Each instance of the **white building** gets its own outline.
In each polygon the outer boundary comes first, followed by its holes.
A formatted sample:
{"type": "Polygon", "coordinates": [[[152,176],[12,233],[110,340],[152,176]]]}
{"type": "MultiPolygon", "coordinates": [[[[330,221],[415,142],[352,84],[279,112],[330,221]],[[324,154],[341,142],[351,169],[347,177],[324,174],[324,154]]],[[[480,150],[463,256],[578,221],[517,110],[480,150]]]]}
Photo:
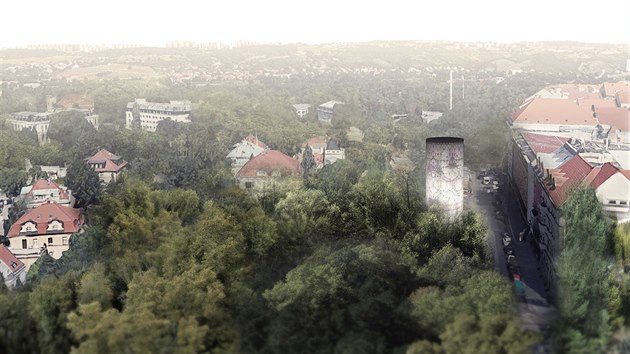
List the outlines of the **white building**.
{"type": "Polygon", "coordinates": [[[309,104],[294,104],[293,106],[296,111],[296,112],[300,118],[303,118],[309,112],[309,108],[312,106],[309,104]]]}
{"type": "Polygon", "coordinates": [[[52,113],[43,113],[26,111],[24,112],[11,113],[11,118],[6,121],[16,131],[21,131],[26,129],[34,131],[37,133],[38,141],[41,143],[45,143],[49,141],[47,133],[52,113]]]}
{"type": "Polygon", "coordinates": [[[170,101],[170,103],[158,103],[148,102],[144,99],[135,99],[135,102],[128,102],[126,109],[126,128],[131,129],[132,127],[134,106],[137,105],[139,112],[141,125],[141,129],[152,132],[155,132],[159,122],[166,119],[172,120],[176,122],[188,123],[192,122],[189,118],[192,108],[191,101],[170,101]]]}

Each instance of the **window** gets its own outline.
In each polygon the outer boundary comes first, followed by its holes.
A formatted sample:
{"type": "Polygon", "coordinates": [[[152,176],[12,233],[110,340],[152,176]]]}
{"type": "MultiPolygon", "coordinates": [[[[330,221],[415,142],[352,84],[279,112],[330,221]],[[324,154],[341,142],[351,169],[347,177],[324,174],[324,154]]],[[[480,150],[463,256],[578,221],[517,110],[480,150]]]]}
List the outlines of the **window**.
{"type": "Polygon", "coordinates": [[[620,201],[619,204],[622,205],[628,205],[628,201],[620,201]]]}
{"type": "Polygon", "coordinates": [[[24,239],[22,241],[22,249],[26,249],[27,247],[27,241],[28,240],[24,239]]]}
{"type": "Polygon", "coordinates": [[[245,186],[248,190],[249,189],[253,188],[254,185],[253,182],[245,182],[245,186]]]}
{"type": "Polygon", "coordinates": [[[54,238],[50,237],[48,239],[48,244],[51,245],[53,244],[53,239],[54,238]]]}
{"type": "Polygon", "coordinates": [[[67,245],[68,243],[68,239],[65,235],[63,238],[62,236],[62,245],[67,245]]]}
{"type": "Polygon", "coordinates": [[[38,241],[37,238],[34,238],[33,241],[33,245],[32,243],[33,248],[36,248],[37,246],[38,241]]]}
{"type": "Polygon", "coordinates": [[[608,204],[614,205],[617,204],[616,201],[617,200],[610,200],[609,199],[608,204]]]}

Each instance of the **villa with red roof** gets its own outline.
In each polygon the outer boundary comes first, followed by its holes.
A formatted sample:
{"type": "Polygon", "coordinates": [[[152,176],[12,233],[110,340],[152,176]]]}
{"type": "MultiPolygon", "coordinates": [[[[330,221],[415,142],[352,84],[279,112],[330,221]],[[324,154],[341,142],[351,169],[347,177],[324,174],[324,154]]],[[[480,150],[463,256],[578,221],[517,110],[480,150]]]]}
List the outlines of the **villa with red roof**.
{"type": "Polygon", "coordinates": [[[584,180],[583,184],[595,189],[598,198],[602,204],[604,211],[613,217],[620,223],[630,222],[630,170],[622,170],[610,163],[606,163],[598,168],[594,168],[584,180]]]}
{"type": "Polygon", "coordinates": [[[7,247],[0,243],[0,274],[2,275],[5,284],[8,289],[12,289],[20,283],[24,285],[26,278],[26,267],[24,263],[15,257],[15,256],[7,247]]]}
{"type": "Polygon", "coordinates": [[[102,149],[93,156],[87,159],[86,160],[87,164],[97,172],[102,183],[108,183],[112,181],[116,181],[118,177],[128,165],[128,163],[120,157],[104,149],[102,149]]]}
{"type": "Polygon", "coordinates": [[[251,159],[261,154],[269,149],[266,144],[259,140],[257,137],[250,134],[241,141],[233,146],[233,148],[226,157],[231,161],[232,173],[235,174],[251,159]]]}
{"type": "Polygon", "coordinates": [[[287,189],[301,180],[300,163],[299,161],[279,151],[273,150],[268,150],[248,161],[236,174],[236,178],[240,186],[248,190],[259,191],[275,188],[287,189]]]}
{"type": "Polygon", "coordinates": [[[71,192],[64,186],[58,184],[50,179],[39,179],[30,186],[23,187],[20,194],[20,199],[26,203],[27,208],[31,209],[49,201],[55,202],[60,205],[69,206],[73,206],[74,202],[71,192]]]}
{"type": "Polygon", "coordinates": [[[60,258],[63,252],[69,249],[69,239],[72,234],[81,232],[84,221],[79,209],[59,205],[52,202],[48,202],[28,211],[13,224],[7,233],[10,243],[9,250],[21,261],[26,265],[27,270],[42,254],[47,253],[56,259],[60,258]]]}

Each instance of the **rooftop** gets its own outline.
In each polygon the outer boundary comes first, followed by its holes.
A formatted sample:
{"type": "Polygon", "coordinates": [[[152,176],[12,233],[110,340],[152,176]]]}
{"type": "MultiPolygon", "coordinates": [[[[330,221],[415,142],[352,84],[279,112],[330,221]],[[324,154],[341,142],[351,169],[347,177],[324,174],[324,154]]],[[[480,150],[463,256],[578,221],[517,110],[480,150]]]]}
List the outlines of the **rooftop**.
{"type": "Polygon", "coordinates": [[[30,221],[36,224],[36,235],[43,235],[47,234],[48,223],[54,220],[60,221],[63,225],[63,233],[73,233],[79,231],[80,227],[83,222],[82,216],[79,209],[59,205],[55,203],[49,202],[28,211],[13,224],[7,234],[8,238],[19,236],[22,225],[30,221]]]}
{"type": "Polygon", "coordinates": [[[272,176],[276,172],[283,176],[298,176],[300,173],[300,164],[298,160],[290,157],[279,151],[275,150],[268,150],[250,160],[238,171],[237,176],[240,177],[259,177],[261,172],[264,172],[265,176],[272,176]]]}
{"type": "Polygon", "coordinates": [[[100,167],[95,169],[96,172],[118,172],[126,166],[127,162],[120,157],[104,149],[102,149],[91,157],[86,159],[88,164],[94,164],[105,163],[105,167],[100,167]]]}
{"type": "Polygon", "coordinates": [[[580,155],[576,155],[557,169],[554,169],[550,172],[554,180],[553,186],[546,182],[545,186],[548,191],[551,198],[556,206],[559,207],[565,202],[571,190],[576,187],[588,176],[592,169],[592,168],[580,155]]]}
{"type": "Polygon", "coordinates": [[[519,110],[512,114],[512,123],[537,124],[581,125],[590,125],[595,126],[597,122],[592,114],[582,108],[575,102],[571,100],[551,99],[535,98],[521,107],[519,110]]]}

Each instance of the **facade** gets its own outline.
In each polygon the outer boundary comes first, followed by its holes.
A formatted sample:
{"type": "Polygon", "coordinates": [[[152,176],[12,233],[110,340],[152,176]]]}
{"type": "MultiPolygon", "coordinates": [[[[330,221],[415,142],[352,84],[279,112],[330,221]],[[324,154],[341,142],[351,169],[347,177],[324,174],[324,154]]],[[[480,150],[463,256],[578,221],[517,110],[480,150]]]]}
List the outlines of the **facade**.
{"type": "Polygon", "coordinates": [[[128,163],[120,157],[104,149],[102,149],[93,156],[85,160],[89,165],[97,172],[102,183],[108,183],[112,181],[116,181],[119,176],[128,165],[128,163]]]}
{"type": "Polygon", "coordinates": [[[233,148],[226,157],[231,161],[232,173],[235,174],[251,159],[261,154],[269,149],[266,144],[261,141],[256,137],[250,134],[241,141],[233,146],[233,148]]]}
{"type": "Polygon", "coordinates": [[[192,108],[191,101],[170,101],[170,103],[160,103],[148,102],[144,99],[135,99],[135,101],[127,104],[126,111],[126,128],[131,129],[132,127],[134,106],[137,105],[140,117],[140,125],[143,130],[155,132],[158,124],[161,120],[169,119],[176,122],[187,123],[192,122],[189,118],[192,108]]]}
{"type": "Polygon", "coordinates": [[[323,123],[331,123],[335,112],[335,106],[338,104],[343,104],[343,102],[336,101],[332,100],[322,104],[318,106],[317,111],[318,116],[318,120],[323,123]]]}
{"type": "Polygon", "coordinates": [[[338,146],[337,142],[324,136],[317,136],[304,141],[301,147],[301,152],[295,156],[301,164],[304,153],[307,147],[311,148],[316,165],[316,168],[320,169],[327,165],[331,164],[339,160],[345,159],[345,149],[338,146]]]}
{"type": "Polygon", "coordinates": [[[463,208],[463,170],[464,148],[464,139],[455,137],[433,137],[426,139],[426,202],[429,207],[435,206],[441,208],[451,222],[461,215],[463,208]]]}
{"type": "Polygon", "coordinates": [[[585,179],[584,184],[589,186],[595,189],[598,199],[602,204],[603,210],[619,223],[630,222],[630,170],[623,170],[610,163],[606,163],[598,168],[594,168],[585,179]]]}
{"type": "Polygon", "coordinates": [[[299,187],[301,179],[300,162],[296,159],[290,157],[279,151],[273,150],[268,150],[250,160],[237,172],[236,177],[238,184],[243,188],[256,192],[274,189],[290,189],[293,187],[299,187]]]}
{"type": "Polygon", "coordinates": [[[293,106],[296,111],[296,114],[301,118],[303,118],[309,112],[309,108],[312,106],[309,104],[294,104],[293,106]]]}
{"type": "Polygon", "coordinates": [[[53,202],[59,205],[68,206],[72,207],[74,203],[74,199],[71,193],[67,188],[56,183],[49,179],[40,179],[31,185],[32,186],[23,187],[20,194],[20,199],[26,203],[27,208],[31,209],[48,202],[53,202]]]}
{"type": "Polygon", "coordinates": [[[15,256],[7,247],[0,243],[0,273],[4,280],[5,286],[10,290],[14,288],[19,284],[24,284],[26,280],[26,267],[24,263],[15,257],[15,256]]]}
{"type": "Polygon", "coordinates": [[[69,237],[74,233],[80,232],[83,225],[83,218],[79,209],[58,205],[49,201],[27,212],[12,225],[7,234],[10,242],[9,250],[21,261],[26,265],[26,271],[42,254],[47,253],[56,259],[60,258],[63,252],[69,249],[69,237]]]}
{"type": "Polygon", "coordinates": [[[51,118],[52,113],[43,113],[26,111],[24,112],[11,113],[11,119],[6,120],[8,124],[10,124],[15,131],[21,131],[26,129],[34,131],[37,133],[38,140],[40,144],[49,142],[47,134],[51,118]]]}

